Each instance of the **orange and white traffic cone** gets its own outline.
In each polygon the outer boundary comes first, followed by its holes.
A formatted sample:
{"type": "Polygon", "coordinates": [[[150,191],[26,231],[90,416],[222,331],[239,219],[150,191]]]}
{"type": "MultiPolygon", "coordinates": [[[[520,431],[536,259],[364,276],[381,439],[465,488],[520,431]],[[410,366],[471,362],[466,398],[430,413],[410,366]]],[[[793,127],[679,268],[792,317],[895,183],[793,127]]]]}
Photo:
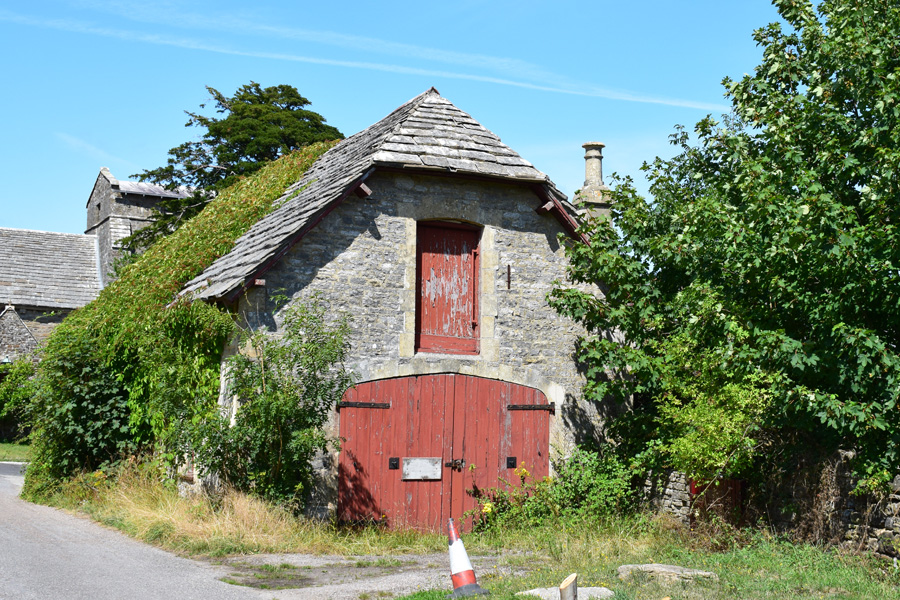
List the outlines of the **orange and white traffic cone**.
{"type": "Polygon", "coordinates": [[[488,591],[483,589],[477,584],[475,574],[463,544],[455,527],[454,520],[450,517],[448,525],[448,537],[450,561],[451,578],[454,590],[447,598],[457,598],[480,595],[489,595],[488,591]]]}

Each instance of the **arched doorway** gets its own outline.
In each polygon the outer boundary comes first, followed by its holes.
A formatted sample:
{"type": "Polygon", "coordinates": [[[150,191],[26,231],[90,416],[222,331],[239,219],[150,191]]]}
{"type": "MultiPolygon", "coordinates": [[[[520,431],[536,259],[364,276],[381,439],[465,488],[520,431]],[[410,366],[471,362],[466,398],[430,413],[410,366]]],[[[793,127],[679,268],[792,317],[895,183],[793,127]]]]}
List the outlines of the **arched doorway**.
{"type": "Polygon", "coordinates": [[[449,518],[461,519],[464,512],[476,507],[476,500],[466,491],[502,486],[501,480],[518,483],[514,470],[523,464],[535,479],[549,474],[549,416],[553,408],[539,390],[507,382],[458,374],[438,374],[406,377],[362,383],[347,392],[339,406],[342,447],[339,464],[339,517],[344,520],[386,520],[390,526],[440,530],[449,518]]]}

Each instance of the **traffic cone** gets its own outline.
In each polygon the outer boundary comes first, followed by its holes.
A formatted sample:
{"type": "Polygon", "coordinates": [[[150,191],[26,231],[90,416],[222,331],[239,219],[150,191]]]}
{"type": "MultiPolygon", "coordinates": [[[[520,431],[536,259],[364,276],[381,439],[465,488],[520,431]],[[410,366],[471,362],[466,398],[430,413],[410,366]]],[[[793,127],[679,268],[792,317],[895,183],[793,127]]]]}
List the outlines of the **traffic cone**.
{"type": "Polygon", "coordinates": [[[447,598],[457,598],[480,595],[489,595],[488,591],[483,589],[477,584],[475,574],[461,539],[451,517],[448,524],[448,537],[450,561],[451,578],[454,590],[447,598]]]}

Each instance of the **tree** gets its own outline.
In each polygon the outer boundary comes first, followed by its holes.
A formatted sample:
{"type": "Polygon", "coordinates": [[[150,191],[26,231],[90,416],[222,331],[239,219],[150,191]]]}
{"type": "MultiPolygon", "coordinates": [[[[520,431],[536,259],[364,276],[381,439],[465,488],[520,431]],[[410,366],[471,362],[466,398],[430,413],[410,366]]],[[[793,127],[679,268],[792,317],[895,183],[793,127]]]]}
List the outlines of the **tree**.
{"type": "Polygon", "coordinates": [[[900,231],[900,29],[900,5],[886,0],[822,0],[815,8],[809,0],[774,0],[785,25],[774,23],[754,32],[764,56],[754,73],[737,81],[723,80],[734,110],[720,123],[708,116],[697,124],[694,144],[681,128],[672,137],[682,151],[673,159],[645,164],[653,200],[640,198],[627,178],[616,187],[611,221],[594,220],[586,225],[592,244],[569,247],[570,277],[576,283],[604,283],[605,295],[574,287],[558,287],[550,299],[557,309],[583,323],[589,331],[577,350],[588,370],[587,395],[596,399],[637,394],[636,412],[630,417],[632,452],[660,458],[703,477],[745,471],[765,444],[774,449],[794,441],[826,451],[840,447],[857,450],[856,468],[863,486],[884,484],[900,459],[900,231]],[[605,331],[620,331],[627,345],[601,334],[605,331]]]}
{"type": "Polygon", "coordinates": [[[344,138],[337,129],[325,123],[324,116],[304,108],[311,103],[292,86],[284,85],[263,88],[255,81],[240,87],[230,98],[210,86],[206,87],[215,102],[216,113],[226,115],[222,118],[186,111],[189,118],[185,126],[204,128],[200,141],[189,141],[169,150],[167,165],[131,176],[161,185],[171,190],[180,189],[190,192],[187,198],[163,199],[154,210],[154,222],[125,240],[124,246],[133,251],[145,248],[158,238],[172,232],[188,219],[197,214],[216,193],[231,185],[239,178],[253,173],[267,163],[293,150],[318,142],[344,138]]]}

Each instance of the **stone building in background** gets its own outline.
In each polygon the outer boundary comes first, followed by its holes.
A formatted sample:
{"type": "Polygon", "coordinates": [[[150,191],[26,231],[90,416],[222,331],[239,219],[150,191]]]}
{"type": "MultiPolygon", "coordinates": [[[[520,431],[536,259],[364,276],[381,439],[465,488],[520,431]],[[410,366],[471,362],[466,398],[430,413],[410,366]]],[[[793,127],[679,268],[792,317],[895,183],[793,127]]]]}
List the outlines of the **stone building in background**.
{"type": "Polygon", "coordinates": [[[0,364],[12,362],[19,356],[33,352],[46,340],[52,330],[69,312],[90,302],[110,280],[115,260],[122,256],[121,240],[146,225],[150,220],[153,207],[163,198],[184,196],[179,192],[173,192],[156,185],[117,180],[104,166],[100,171],[87,203],[87,229],[85,234],[60,233],[20,229],[0,228],[0,364]]]}
{"type": "Polygon", "coordinates": [[[84,233],[96,237],[101,288],[108,284],[117,259],[123,256],[121,241],[149,224],[152,219],[152,209],[164,198],[185,198],[188,194],[182,190],[168,190],[161,186],[142,182],[122,181],[117,180],[106,167],[102,167],[98,176],[86,205],[87,217],[87,227],[84,233]]]}

